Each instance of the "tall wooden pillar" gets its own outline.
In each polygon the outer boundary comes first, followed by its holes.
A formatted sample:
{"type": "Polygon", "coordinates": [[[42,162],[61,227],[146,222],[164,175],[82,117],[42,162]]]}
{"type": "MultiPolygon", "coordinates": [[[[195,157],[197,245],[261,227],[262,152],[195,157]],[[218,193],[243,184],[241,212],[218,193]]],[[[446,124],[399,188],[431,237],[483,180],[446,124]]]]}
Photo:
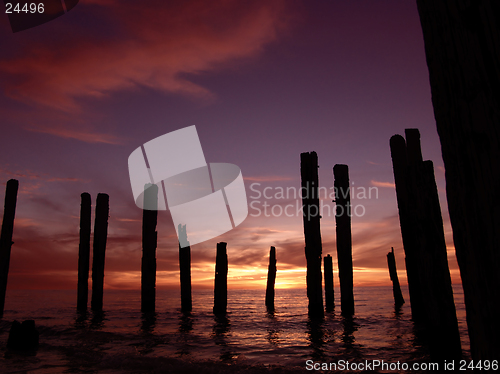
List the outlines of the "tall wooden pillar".
{"type": "Polygon", "coordinates": [[[7,182],[6,189],[4,211],[0,239],[0,316],[2,316],[4,311],[4,307],[8,276],[10,261],[13,233],[17,199],[17,195],[19,184],[18,180],[11,179],[7,182]]]}
{"type": "Polygon", "coordinates": [[[142,225],[142,251],[141,274],[141,311],[145,313],[150,313],[155,311],[156,281],[156,260],[157,238],[157,230],[156,232],[158,211],[157,212],[158,202],[158,186],[154,184],[146,184],[144,194],[143,224],[142,225]]]}
{"type": "Polygon", "coordinates": [[[353,290],[353,276],[352,253],[351,220],[350,187],[349,180],[348,165],[336,164],[333,169],[336,210],[336,228],[337,250],[341,299],[341,311],[343,316],[351,316],[355,313],[353,290]]]}
{"type": "Polygon", "coordinates": [[[88,284],[89,272],[90,250],[91,224],[91,197],[89,193],[85,192],[81,194],[80,226],[80,240],[79,247],[78,270],[77,301],[77,310],[83,312],[87,310],[88,298],[88,284]]]}
{"type": "Polygon", "coordinates": [[[180,225],[180,223],[178,227],[179,241],[179,259],[180,275],[181,297],[181,310],[184,312],[190,312],[192,309],[191,278],[191,271],[190,267],[191,263],[190,247],[187,236],[186,225],[180,225]]]}
{"type": "Polygon", "coordinates": [[[476,360],[500,360],[500,270],[500,202],[498,195],[500,188],[500,22],[500,3],[496,0],[417,0],[424,40],[435,119],[440,140],[445,169],[447,197],[454,242],[463,285],[472,358],[476,360]]]}
{"type": "Polygon", "coordinates": [[[227,307],[227,284],[228,262],[227,254],[226,249],[227,243],[221,242],[217,243],[216,262],[215,274],[214,295],[214,301],[213,314],[225,314],[227,307]]]}
{"type": "Polygon", "coordinates": [[[301,153],[301,193],[303,205],[303,219],[305,243],[305,252],[307,264],[307,273],[306,277],[307,287],[307,294],[309,302],[308,307],[308,312],[311,317],[317,317],[322,318],[324,315],[322,289],[322,275],[321,270],[322,250],[322,246],[320,226],[320,210],[319,197],[318,158],[316,152],[301,153]]]}
{"type": "Polygon", "coordinates": [[[96,200],[95,220],[94,229],[93,252],[92,281],[92,289],[91,310],[98,312],[102,311],[103,303],[103,290],[104,278],[105,256],[108,226],[109,208],[109,196],[103,193],[99,193],[96,200]]]}
{"type": "Polygon", "coordinates": [[[391,137],[391,146],[402,237],[405,251],[413,320],[430,335],[431,352],[434,356],[459,357],[461,353],[460,339],[447,256],[442,217],[432,161],[423,161],[420,146],[420,135],[418,129],[405,129],[406,141],[398,135],[391,137]]]}

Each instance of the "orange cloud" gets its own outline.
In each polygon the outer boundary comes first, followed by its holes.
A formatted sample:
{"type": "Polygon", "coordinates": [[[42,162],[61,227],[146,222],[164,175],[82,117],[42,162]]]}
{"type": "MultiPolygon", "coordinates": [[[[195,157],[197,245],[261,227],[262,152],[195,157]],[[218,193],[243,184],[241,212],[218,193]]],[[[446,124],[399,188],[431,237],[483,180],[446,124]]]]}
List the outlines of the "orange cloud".
{"type": "Polygon", "coordinates": [[[371,180],[370,183],[374,186],[378,187],[391,188],[395,188],[395,184],[391,182],[381,182],[373,180],[371,180]]]}
{"type": "Polygon", "coordinates": [[[282,181],[286,181],[293,180],[293,178],[285,176],[256,176],[254,177],[244,177],[245,182],[246,181],[257,182],[269,182],[282,181]]]}

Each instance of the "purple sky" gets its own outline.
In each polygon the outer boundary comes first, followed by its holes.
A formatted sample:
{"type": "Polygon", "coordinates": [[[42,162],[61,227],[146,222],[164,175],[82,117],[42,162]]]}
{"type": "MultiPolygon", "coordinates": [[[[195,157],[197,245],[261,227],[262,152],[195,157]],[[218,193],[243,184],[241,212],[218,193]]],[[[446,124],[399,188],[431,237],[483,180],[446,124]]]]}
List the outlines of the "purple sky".
{"type": "MultiPolygon", "coordinates": [[[[98,191],[110,194],[110,214],[105,286],[111,288],[140,288],[141,210],[134,206],[127,166],[128,155],[140,145],[158,136],[195,124],[208,162],[230,162],[241,167],[251,204],[256,189],[300,187],[300,152],[315,151],[319,154],[320,186],[333,187],[332,166],[337,163],[348,164],[353,187],[378,187],[378,198],[353,200],[353,204],[364,206],[365,215],[353,218],[354,284],[390,284],[385,255],[394,246],[402,284],[406,280],[389,146],[390,136],[416,126],[420,131],[424,159],[434,160],[440,194],[453,281],[459,281],[444,193],[444,171],[433,114],[421,31],[416,5],[413,1],[388,0],[240,1],[151,1],[144,10],[142,2],[86,0],[65,15],[39,27],[12,34],[6,15],[0,18],[0,116],[2,132],[0,139],[0,180],[3,186],[10,177],[20,180],[9,288],[76,288],[80,192],[90,192],[94,203],[98,191]]],[[[280,217],[249,216],[241,226],[222,236],[192,247],[193,287],[212,287],[216,241],[228,241],[229,287],[240,288],[264,287],[270,245],[276,246],[278,263],[277,287],[301,287],[306,284],[302,216],[280,217]]],[[[169,212],[160,212],[158,254],[158,287],[178,287],[177,241],[169,212]]],[[[323,253],[335,255],[335,220],[332,214],[322,219],[323,253]]],[[[296,204],[293,198],[266,201],[270,206],[296,204]]],[[[332,207],[331,199],[325,198],[323,203],[332,207]]]]}

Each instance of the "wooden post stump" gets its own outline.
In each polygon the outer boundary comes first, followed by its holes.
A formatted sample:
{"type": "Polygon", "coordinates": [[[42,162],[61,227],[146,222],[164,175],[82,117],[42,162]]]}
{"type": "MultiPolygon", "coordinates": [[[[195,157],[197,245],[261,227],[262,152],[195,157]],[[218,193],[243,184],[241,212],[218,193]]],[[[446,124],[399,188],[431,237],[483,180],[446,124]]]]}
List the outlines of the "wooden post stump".
{"type": "Polygon", "coordinates": [[[448,264],[442,217],[432,161],[423,161],[420,146],[420,135],[418,129],[405,129],[406,140],[397,134],[391,138],[391,148],[402,237],[405,252],[412,313],[413,319],[428,336],[432,355],[456,358],[461,355],[461,346],[450,275],[448,264]]]}
{"type": "Polygon", "coordinates": [[[337,249],[339,276],[341,299],[341,313],[345,316],[351,316],[355,313],[353,290],[353,275],[352,252],[351,221],[350,187],[349,182],[348,165],[336,164],[333,169],[336,210],[336,229],[337,249]]]}
{"type": "Polygon", "coordinates": [[[180,275],[181,297],[181,310],[184,312],[190,312],[192,309],[191,278],[191,273],[190,266],[191,262],[190,247],[187,236],[186,225],[180,225],[180,223],[178,227],[179,239],[179,257],[180,275]]]}
{"type": "Polygon", "coordinates": [[[105,256],[107,237],[109,210],[109,196],[103,193],[99,193],[96,200],[95,220],[94,229],[93,252],[92,279],[92,290],[91,309],[96,312],[102,311],[103,303],[103,290],[104,278],[105,256]]]}
{"type": "Polygon", "coordinates": [[[144,313],[151,313],[155,311],[156,263],[157,235],[156,226],[157,228],[158,186],[154,184],[145,184],[142,232],[142,251],[141,274],[141,311],[144,313]]]}
{"type": "Polygon", "coordinates": [[[397,308],[401,307],[405,302],[401,291],[396,265],[394,252],[394,248],[390,248],[393,249],[387,255],[387,259],[390,277],[393,284],[393,293],[395,304],[397,308]]]}
{"type": "Polygon", "coordinates": [[[275,282],[277,269],[276,264],[277,263],[276,256],[276,251],[274,246],[271,246],[269,258],[268,273],[266,293],[265,304],[268,311],[274,311],[275,307],[274,301],[275,293],[275,282]]]}
{"type": "Polygon", "coordinates": [[[88,280],[89,276],[90,254],[91,221],[91,197],[89,193],[85,192],[81,194],[80,228],[79,258],[78,259],[78,275],[77,298],[77,310],[83,312],[87,310],[88,298],[88,280]]]}
{"type": "Polygon", "coordinates": [[[320,210],[319,197],[318,158],[316,152],[301,153],[301,194],[303,206],[303,219],[305,243],[305,253],[307,265],[307,273],[306,277],[308,302],[308,313],[310,317],[321,318],[324,316],[322,289],[322,275],[321,270],[322,250],[322,246],[320,226],[320,210]]]}
{"type": "Polygon", "coordinates": [[[19,183],[16,179],[11,179],[7,182],[6,189],[4,211],[0,239],[0,316],[3,316],[8,276],[10,261],[14,224],[19,183]]]}
{"type": "Polygon", "coordinates": [[[329,312],[334,310],[335,303],[334,300],[334,289],[333,266],[333,260],[329,253],[324,259],[324,271],[325,293],[325,309],[329,312]]]}
{"type": "Polygon", "coordinates": [[[215,274],[214,297],[214,301],[213,314],[225,314],[227,307],[227,283],[228,263],[228,259],[226,249],[227,243],[221,242],[217,244],[216,261],[215,274]]]}

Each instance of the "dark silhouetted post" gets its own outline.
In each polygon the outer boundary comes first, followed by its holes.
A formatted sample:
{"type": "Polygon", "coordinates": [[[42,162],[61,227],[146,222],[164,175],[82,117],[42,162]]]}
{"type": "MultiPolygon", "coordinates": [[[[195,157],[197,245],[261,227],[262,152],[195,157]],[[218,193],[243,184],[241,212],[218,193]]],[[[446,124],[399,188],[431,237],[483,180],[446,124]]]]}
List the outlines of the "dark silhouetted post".
{"type": "Polygon", "coordinates": [[[145,184],[142,235],[142,247],[141,280],[141,311],[144,313],[150,313],[155,311],[155,297],[156,275],[156,261],[157,233],[156,228],[157,224],[158,190],[158,186],[154,184],[145,184]]]}
{"type": "Polygon", "coordinates": [[[274,303],[275,289],[275,282],[277,269],[276,264],[276,251],[274,246],[271,246],[269,258],[268,273],[266,293],[265,304],[269,311],[274,311],[275,307],[274,303]]]}
{"type": "Polygon", "coordinates": [[[225,314],[227,306],[227,283],[228,263],[228,259],[226,249],[227,243],[221,242],[217,243],[216,258],[215,279],[214,292],[214,301],[213,314],[225,314]]]}
{"type": "Polygon", "coordinates": [[[439,200],[432,161],[423,161],[420,146],[420,135],[418,129],[405,129],[406,140],[398,135],[393,136],[390,142],[402,236],[406,259],[412,316],[415,322],[432,336],[429,340],[432,356],[458,357],[461,353],[460,339],[449,270],[444,232],[439,200]]]}
{"type": "Polygon", "coordinates": [[[320,225],[320,212],[319,197],[318,158],[316,152],[301,153],[301,194],[303,206],[303,219],[305,243],[305,253],[307,265],[307,273],[306,278],[308,302],[308,314],[312,317],[324,317],[322,289],[322,276],[321,272],[322,248],[320,225]]]}
{"type": "Polygon", "coordinates": [[[4,211],[0,240],[0,316],[3,316],[9,268],[13,234],[14,223],[17,199],[17,195],[19,184],[18,180],[11,179],[7,182],[6,189],[4,211]]]}
{"type": "Polygon", "coordinates": [[[336,164],[333,169],[336,210],[336,234],[339,278],[341,297],[341,307],[342,315],[347,316],[353,315],[355,310],[354,304],[353,287],[352,241],[351,232],[351,216],[350,191],[348,165],[336,164]]]}
{"type": "Polygon", "coordinates": [[[77,298],[77,311],[87,311],[88,295],[88,284],[89,272],[90,250],[91,222],[91,197],[89,193],[85,192],[81,194],[80,228],[79,258],[78,259],[78,275],[77,298]]]}
{"type": "Polygon", "coordinates": [[[500,222],[498,194],[500,190],[500,79],[499,0],[474,1],[470,0],[417,0],[424,39],[434,111],[446,173],[446,187],[449,212],[457,258],[460,269],[466,308],[472,358],[476,360],[500,360],[500,246],[500,222]]]}
{"type": "Polygon", "coordinates": [[[324,272],[325,294],[325,305],[326,311],[332,311],[335,305],[334,298],[334,289],[333,266],[333,260],[329,253],[324,259],[324,272]]]}
{"type": "Polygon", "coordinates": [[[102,311],[103,303],[104,265],[105,267],[105,252],[106,248],[108,224],[109,210],[109,197],[107,194],[99,193],[96,200],[95,219],[94,229],[93,248],[92,282],[92,290],[91,309],[98,312],[102,311]]]}
{"type": "Polygon", "coordinates": [[[401,290],[397,272],[395,257],[394,252],[394,248],[390,248],[393,250],[387,254],[387,259],[390,277],[393,284],[393,294],[395,302],[396,307],[401,307],[405,302],[401,290]]]}
{"type": "Polygon", "coordinates": [[[178,227],[179,241],[179,257],[180,275],[181,297],[181,310],[184,312],[188,312],[192,310],[191,280],[191,274],[190,267],[191,261],[190,248],[190,244],[187,237],[186,226],[180,225],[180,223],[178,227]]]}

